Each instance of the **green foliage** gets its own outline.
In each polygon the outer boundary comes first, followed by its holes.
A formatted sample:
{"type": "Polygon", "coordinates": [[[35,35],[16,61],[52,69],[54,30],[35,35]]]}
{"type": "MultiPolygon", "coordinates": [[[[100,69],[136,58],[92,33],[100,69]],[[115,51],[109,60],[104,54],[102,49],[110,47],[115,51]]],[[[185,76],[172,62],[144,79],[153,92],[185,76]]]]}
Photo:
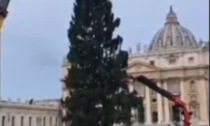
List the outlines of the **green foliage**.
{"type": "Polygon", "coordinates": [[[127,125],[131,124],[130,117],[131,119],[131,108],[136,107],[140,102],[135,93],[136,92],[130,93],[127,84],[121,81],[127,74],[126,72],[128,56],[127,52],[120,49],[122,42],[122,37],[118,36],[114,38],[113,35],[114,30],[120,25],[120,18],[115,19],[112,10],[112,3],[108,0],[76,0],[74,7],[74,12],[68,33],[70,44],[70,50],[67,56],[67,58],[71,64],[71,69],[68,70],[68,74],[64,82],[69,91],[70,97],[66,98],[63,105],[66,108],[67,114],[63,121],[69,126],[113,126],[114,123],[123,123],[127,125]]]}

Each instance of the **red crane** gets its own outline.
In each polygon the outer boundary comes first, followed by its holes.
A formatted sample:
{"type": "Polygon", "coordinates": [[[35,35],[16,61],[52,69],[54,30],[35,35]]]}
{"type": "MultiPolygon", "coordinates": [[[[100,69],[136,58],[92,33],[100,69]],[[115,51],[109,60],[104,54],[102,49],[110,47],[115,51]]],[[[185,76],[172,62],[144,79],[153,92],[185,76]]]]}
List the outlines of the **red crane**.
{"type": "Polygon", "coordinates": [[[191,114],[188,110],[185,102],[181,100],[179,96],[174,95],[166,90],[159,87],[158,87],[156,83],[149,79],[144,76],[140,75],[142,76],[135,77],[131,76],[126,77],[121,81],[127,82],[131,82],[132,80],[132,82],[136,81],[141,83],[146,86],[155,91],[161,95],[165,97],[169,100],[173,102],[182,109],[182,113],[184,118],[184,126],[190,126],[190,118],[191,114]]]}

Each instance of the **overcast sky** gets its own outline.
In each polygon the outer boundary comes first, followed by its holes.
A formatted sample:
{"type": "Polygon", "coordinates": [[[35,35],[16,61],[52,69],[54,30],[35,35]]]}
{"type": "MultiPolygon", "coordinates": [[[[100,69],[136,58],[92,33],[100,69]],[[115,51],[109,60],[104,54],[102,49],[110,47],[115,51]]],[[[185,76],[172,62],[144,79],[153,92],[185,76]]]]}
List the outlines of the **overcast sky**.
{"type": "MultiPolygon", "coordinates": [[[[4,99],[10,98],[14,99],[18,98],[25,99],[33,98],[37,99],[54,98],[59,98],[61,95],[61,86],[60,79],[62,74],[61,69],[62,60],[68,51],[67,29],[69,28],[69,22],[71,18],[73,4],[74,0],[11,0],[8,18],[6,19],[2,35],[2,58],[1,56],[2,68],[1,73],[2,95],[4,99]]],[[[176,13],[181,24],[189,29],[194,34],[197,39],[209,40],[209,32],[208,34],[209,26],[209,6],[209,0],[113,0],[113,11],[115,12],[115,16],[120,17],[122,22],[120,28],[115,32],[124,37],[124,44],[123,46],[126,50],[129,46],[135,48],[135,45],[140,42],[144,44],[149,44],[153,36],[164,24],[166,15],[169,11],[170,4],[176,13]]]]}

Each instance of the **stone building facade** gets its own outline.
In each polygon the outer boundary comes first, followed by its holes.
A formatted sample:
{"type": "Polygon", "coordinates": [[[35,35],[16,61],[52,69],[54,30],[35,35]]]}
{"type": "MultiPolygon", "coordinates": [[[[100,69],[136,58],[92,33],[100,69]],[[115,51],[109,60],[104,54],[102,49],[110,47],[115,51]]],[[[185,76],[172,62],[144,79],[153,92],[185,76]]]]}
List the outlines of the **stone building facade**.
{"type": "MultiPolygon", "coordinates": [[[[193,112],[192,119],[198,119],[199,125],[208,126],[209,124],[209,42],[205,42],[201,41],[197,42],[193,34],[186,28],[182,26],[179,22],[176,14],[171,7],[169,13],[167,14],[166,21],[163,28],[162,28],[156,33],[151,42],[148,49],[142,53],[130,54],[129,65],[127,73],[134,76],[143,75],[157,82],[158,86],[165,89],[169,91],[175,95],[180,95],[181,97],[187,104],[188,109],[193,112]]],[[[138,91],[139,95],[143,96],[145,100],[145,124],[168,124],[173,121],[173,103],[164,98],[155,92],[144,86],[140,84],[134,84],[134,88],[138,91]]]]}
{"type": "Polygon", "coordinates": [[[19,101],[13,101],[9,100],[5,101],[1,100],[0,103],[0,126],[61,126],[61,116],[59,100],[50,100],[32,101],[21,102],[19,101]]]}
{"type": "MultiPolygon", "coordinates": [[[[182,26],[178,20],[176,13],[173,10],[170,6],[170,10],[166,17],[166,21],[164,25],[154,36],[148,48],[142,52],[137,48],[138,52],[129,55],[129,64],[127,73],[134,76],[143,75],[157,82],[158,86],[165,89],[169,91],[175,95],[179,95],[187,104],[188,109],[193,112],[192,119],[197,121],[199,126],[209,126],[209,42],[197,41],[192,33],[186,28],[182,26]]],[[[146,87],[140,84],[133,84],[135,89],[140,96],[144,97],[144,116],[145,120],[143,122],[139,122],[136,119],[137,125],[141,123],[151,125],[157,124],[158,125],[167,125],[173,123],[173,103],[146,87]]],[[[63,69],[63,77],[65,77],[67,73],[67,69],[70,65],[65,58],[64,60],[63,69]]],[[[63,98],[69,95],[64,85],[63,86],[63,98]]],[[[137,111],[135,116],[139,116],[137,111]]]]}
{"type": "MultiPolygon", "coordinates": [[[[143,75],[151,79],[157,83],[157,85],[169,91],[175,95],[179,95],[186,103],[188,108],[192,113],[192,120],[197,120],[197,126],[209,126],[209,42],[197,41],[192,33],[186,28],[181,25],[176,14],[171,7],[169,12],[166,17],[166,21],[164,25],[154,36],[148,48],[142,52],[139,46],[137,47],[138,52],[130,54],[128,63],[129,65],[127,70],[128,74],[135,76],[143,75]]],[[[65,114],[65,110],[61,108],[60,100],[46,100],[21,102],[19,101],[15,102],[10,100],[4,101],[0,99],[0,126],[62,126],[62,115],[65,114]]],[[[133,87],[138,93],[138,95],[144,98],[144,114],[142,115],[137,111],[133,111],[134,117],[135,126],[146,125],[158,125],[165,126],[173,123],[174,119],[174,112],[173,110],[174,104],[168,100],[142,84],[138,83],[132,83],[133,87]],[[139,118],[143,118],[140,121],[139,118]]],[[[70,68],[70,63],[65,59],[62,67],[63,71],[62,77],[67,76],[67,68],[70,68]]],[[[62,88],[62,97],[63,99],[69,95],[63,83],[62,88]]]]}

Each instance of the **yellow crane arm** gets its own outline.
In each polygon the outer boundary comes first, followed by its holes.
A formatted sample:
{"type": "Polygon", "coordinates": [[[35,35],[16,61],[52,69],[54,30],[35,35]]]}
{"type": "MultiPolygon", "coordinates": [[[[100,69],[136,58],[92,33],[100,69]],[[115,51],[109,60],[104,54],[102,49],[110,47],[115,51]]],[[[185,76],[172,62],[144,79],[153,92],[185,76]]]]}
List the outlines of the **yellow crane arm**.
{"type": "Polygon", "coordinates": [[[1,15],[0,18],[0,28],[1,30],[4,22],[4,19],[1,15]]]}

